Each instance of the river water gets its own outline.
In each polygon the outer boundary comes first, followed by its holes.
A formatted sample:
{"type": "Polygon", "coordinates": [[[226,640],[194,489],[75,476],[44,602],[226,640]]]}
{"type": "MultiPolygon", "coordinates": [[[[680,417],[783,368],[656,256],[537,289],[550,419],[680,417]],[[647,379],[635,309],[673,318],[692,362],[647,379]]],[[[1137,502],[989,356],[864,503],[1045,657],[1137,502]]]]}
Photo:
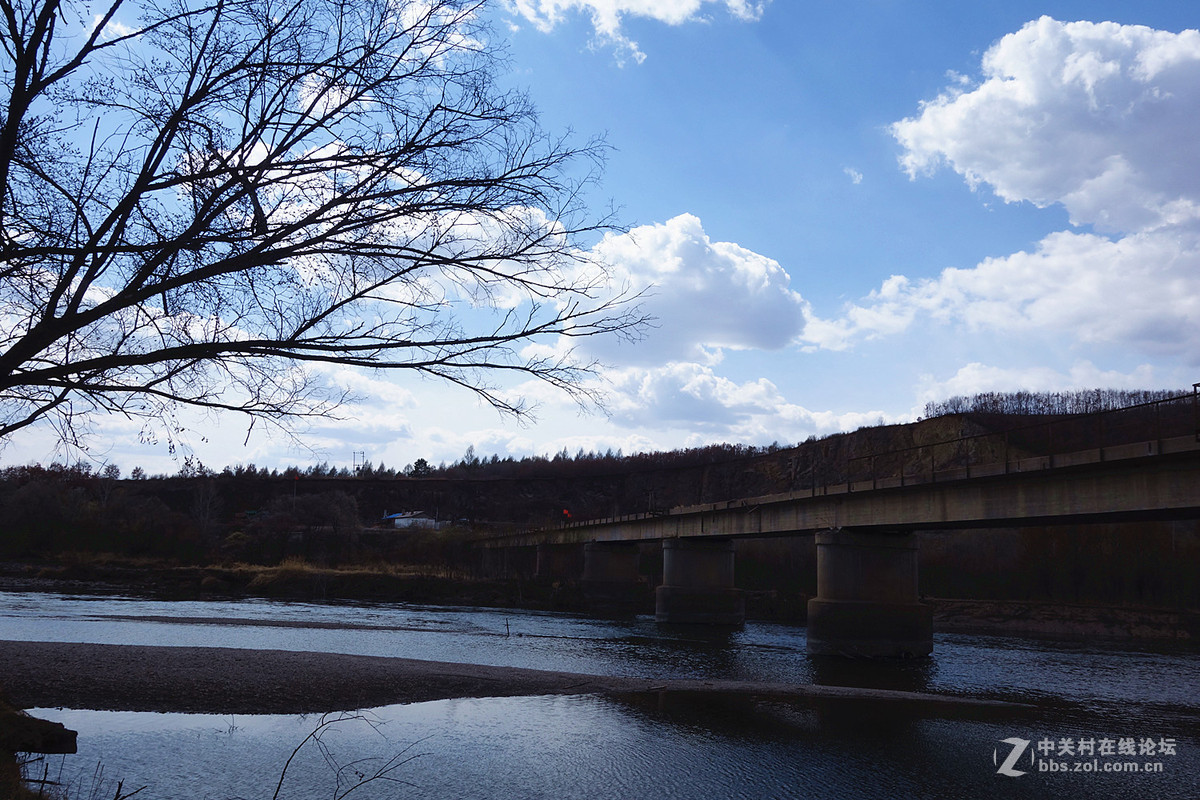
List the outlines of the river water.
{"type": "Polygon", "coordinates": [[[1152,649],[1106,644],[1061,644],[1002,637],[937,634],[932,659],[892,664],[808,658],[803,628],[755,622],[725,634],[659,626],[647,617],[617,622],[529,611],[386,604],[305,604],[259,600],[190,602],[0,591],[0,638],[13,640],[236,647],[378,655],[640,677],[725,679],[866,686],[1048,704],[1051,710],[1032,718],[1001,720],[895,719],[868,712],[853,716],[819,714],[790,704],[721,697],[657,702],[589,697],[540,697],[449,700],[370,709],[349,719],[289,715],[225,716],[39,709],[34,714],[80,731],[78,755],[48,758],[34,769],[72,787],[72,799],[112,800],[118,779],[124,792],[146,786],[137,798],[272,798],[282,773],[281,799],[327,798],[384,768],[395,767],[351,795],[357,798],[721,798],[1200,798],[1200,649],[1152,649]],[[320,728],[285,769],[292,751],[320,728]]]}

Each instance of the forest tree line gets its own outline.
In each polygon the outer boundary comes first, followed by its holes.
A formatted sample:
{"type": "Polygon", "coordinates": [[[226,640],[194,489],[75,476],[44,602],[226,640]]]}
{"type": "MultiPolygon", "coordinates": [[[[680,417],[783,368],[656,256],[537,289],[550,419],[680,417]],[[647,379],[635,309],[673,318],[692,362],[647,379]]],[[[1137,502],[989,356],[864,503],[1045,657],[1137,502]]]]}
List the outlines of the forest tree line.
{"type": "Polygon", "coordinates": [[[1043,416],[1088,414],[1111,411],[1158,402],[1192,394],[1183,390],[1148,390],[1093,389],[1085,390],[1050,392],[989,392],[957,397],[926,403],[923,417],[928,418],[959,414],[993,414],[1019,416],[1043,416]]]}

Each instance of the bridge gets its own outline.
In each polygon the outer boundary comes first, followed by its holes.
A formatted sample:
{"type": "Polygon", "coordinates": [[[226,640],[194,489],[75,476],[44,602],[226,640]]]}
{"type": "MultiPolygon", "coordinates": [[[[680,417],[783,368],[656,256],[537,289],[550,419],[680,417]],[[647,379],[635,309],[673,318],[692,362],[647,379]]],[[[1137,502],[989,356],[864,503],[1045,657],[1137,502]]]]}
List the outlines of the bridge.
{"type": "Polygon", "coordinates": [[[1012,442],[1031,439],[1030,428],[988,433],[848,459],[838,474],[846,479],[778,494],[672,508],[667,511],[581,521],[490,538],[478,543],[488,548],[537,545],[540,559],[552,545],[583,544],[584,551],[583,587],[599,598],[619,598],[638,578],[638,541],[663,542],[663,583],[656,591],[656,618],[664,622],[741,624],[745,606],[734,584],[734,538],[815,534],[817,549],[817,596],[809,601],[809,650],[817,654],[926,655],[932,650],[931,610],[919,602],[915,530],[1200,518],[1200,398],[1195,394],[1182,398],[1040,424],[1055,427],[1066,446],[1087,440],[1095,446],[1036,455],[1012,442]],[[1143,424],[1123,427],[1117,414],[1140,416],[1143,424]],[[1158,434],[1151,440],[1129,441],[1130,430],[1158,434]],[[1062,435],[1069,422],[1076,435],[1062,435]],[[1152,412],[1156,425],[1144,425],[1152,412]]]}

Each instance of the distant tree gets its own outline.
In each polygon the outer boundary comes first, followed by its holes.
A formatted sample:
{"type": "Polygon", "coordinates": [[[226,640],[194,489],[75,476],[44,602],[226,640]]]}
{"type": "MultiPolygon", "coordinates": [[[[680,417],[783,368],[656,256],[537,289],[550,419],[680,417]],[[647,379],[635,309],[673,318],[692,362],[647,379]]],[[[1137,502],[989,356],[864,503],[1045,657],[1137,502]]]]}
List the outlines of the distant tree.
{"type": "Polygon", "coordinates": [[[1188,398],[1190,393],[1180,390],[1130,390],[1093,389],[1059,392],[989,392],[968,396],[956,396],[940,401],[929,401],[924,408],[924,417],[931,418],[944,415],[973,413],[1023,415],[1027,416],[1081,414],[1109,411],[1176,398],[1188,398]]]}
{"type": "Polygon", "coordinates": [[[473,445],[469,445],[457,466],[463,469],[470,470],[477,470],[481,465],[480,459],[477,455],[473,445]]]}
{"type": "Polygon", "coordinates": [[[579,396],[590,365],[556,348],[527,348],[531,340],[627,333],[641,322],[627,297],[608,291],[605,271],[580,244],[608,225],[583,213],[579,188],[593,178],[604,147],[595,141],[577,145],[545,135],[526,96],[498,86],[505,60],[486,39],[481,0],[111,0],[95,8],[82,0],[0,0],[0,437],[42,420],[66,440],[76,441],[96,412],[118,413],[171,433],[170,412],[179,405],[240,413],[286,426],[300,416],[327,414],[347,396],[325,377],[331,365],[414,371],[469,388],[503,411],[522,414],[524,402],[496,390],[492,376],[505,372],[532,375],[579,396]]]}
{"type": "Polygon", "coordinates": [[[185,457],[176,476],[182,478],[209,477],[215,474],[213,470],[207,467],[194,456],[189,455],[185,457]]]}

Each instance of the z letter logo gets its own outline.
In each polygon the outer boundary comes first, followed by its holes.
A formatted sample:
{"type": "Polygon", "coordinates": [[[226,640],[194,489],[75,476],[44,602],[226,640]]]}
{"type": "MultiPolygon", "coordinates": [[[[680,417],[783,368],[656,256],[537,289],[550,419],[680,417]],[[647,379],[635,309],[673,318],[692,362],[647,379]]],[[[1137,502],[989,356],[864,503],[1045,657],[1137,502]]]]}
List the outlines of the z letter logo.
{"type": "MultiPolygon", "coordinates": [[[[1030,743],[1030,740],[1015,738],[1008,738],[1001,741],[1012,746],[1012,750],[1002,764],[998,766],[997,773],[1003,775],[1016,778],[1027,773],[1013,768],[1030,743]]],[[[993,760],[995,764],[998,760],[998,749],[993,751],[993,760]]]]}

